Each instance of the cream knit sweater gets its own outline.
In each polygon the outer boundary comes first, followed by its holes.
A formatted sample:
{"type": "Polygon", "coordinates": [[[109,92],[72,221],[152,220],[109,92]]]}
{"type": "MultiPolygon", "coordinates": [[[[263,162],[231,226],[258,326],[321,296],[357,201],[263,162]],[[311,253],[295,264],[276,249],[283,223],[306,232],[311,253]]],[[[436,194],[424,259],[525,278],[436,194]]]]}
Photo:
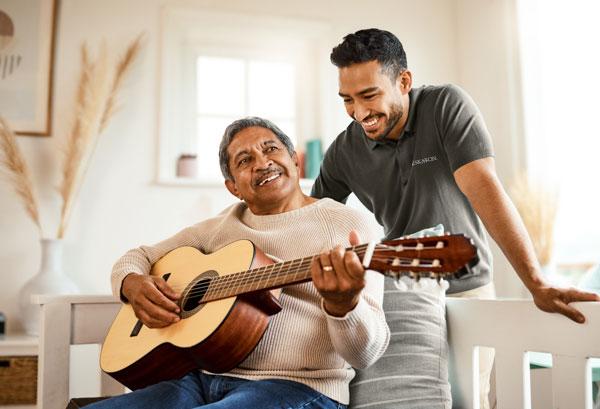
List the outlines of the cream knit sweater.
{"type": "MultiPolygon", "coordinates": [[[[384,353],[389,341],[389,331],[382,308],[383,290],[383,276],[368,270],[367,285],[356,308],[341,318],[329,316],[321,307],[321,297],[311,282],[284,288],[280,298],[283,310],[271,318],[268,329],[256,348],[239,366],[226,375],[249,379],[282,378],[302,383],[345,405],[349,402],[349,382],[356,375],[352,367],[363,368],[375,362],[384,353]]],[[[211,253],[236,240],[248,239],[266,253],[281,260],[290,260],[317,254],[336,245],[349,246],[348,235],[353,228],[358,231],[363,242],[377,239],[373,225],[359,212],[329,199],[322,199],[302,208],[281,214],[261,216],[254,215],[243,202],[233,205],[214,218],[206,220],[183,230],[174,236],[153,246],[144,246],[129,251],[117,261],[112,272],[112,285],[114,294],[119,296],[122,281],[128,273],[147,274],[154,263],[169,251],[182,246],[193,246],[206,253],[211,253]]]]}

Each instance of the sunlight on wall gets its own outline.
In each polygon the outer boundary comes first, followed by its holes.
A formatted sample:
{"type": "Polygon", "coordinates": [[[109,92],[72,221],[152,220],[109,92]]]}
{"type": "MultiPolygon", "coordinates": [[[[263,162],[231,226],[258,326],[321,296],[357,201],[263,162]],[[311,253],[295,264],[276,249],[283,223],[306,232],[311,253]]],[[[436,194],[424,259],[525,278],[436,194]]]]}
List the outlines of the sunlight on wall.
{"type": "Polygon", "coordinates": [[[526,128],[529,172],[549,187],[558,189],[559,197],[558,218],[556,228],[556,260],[562,262],[600,261],[600,192],[597,179],[600,174],[600,131],[598,127],[598,109],[600,56],[597,41],[600,37],[600,4],[594,1],[576,0],[569,2],[553,0],[521,0],[519,6],[526,128]]]}

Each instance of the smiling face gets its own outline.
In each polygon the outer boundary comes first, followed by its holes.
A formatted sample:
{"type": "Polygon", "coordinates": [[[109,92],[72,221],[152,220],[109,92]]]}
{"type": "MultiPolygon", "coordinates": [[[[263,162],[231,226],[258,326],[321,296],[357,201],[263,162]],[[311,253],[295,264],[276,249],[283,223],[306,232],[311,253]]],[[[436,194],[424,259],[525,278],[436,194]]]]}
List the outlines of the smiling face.
{"type": "Polygon", "coordinates": [[[379,62],[375,60],[362,63],[356,63],[339,69],[339,94],[344,101],[345,108],[348,114],[361,125],[367,137],[374,140],[383,139],[398,139],[406,123],[408,116],[409,99],[408,94],[412,86],[412,76],[409,70],[405,70],[399,74],[396,81],[392,81],[386,72],[382,70],[379,62]]]}
{"type": "Polygon", "coordinates": [[[282,213],[302,206],[304,199],[299,183],[298,163],[295,153],[291,155],[283,144],[271,130],[253,125],[237,133],[227,148],[229,159],[228,166],[233,179],[225,181],[226,186],[231,193],[240,199],[245,201],[252,212],[258,215],[282,213]]]}

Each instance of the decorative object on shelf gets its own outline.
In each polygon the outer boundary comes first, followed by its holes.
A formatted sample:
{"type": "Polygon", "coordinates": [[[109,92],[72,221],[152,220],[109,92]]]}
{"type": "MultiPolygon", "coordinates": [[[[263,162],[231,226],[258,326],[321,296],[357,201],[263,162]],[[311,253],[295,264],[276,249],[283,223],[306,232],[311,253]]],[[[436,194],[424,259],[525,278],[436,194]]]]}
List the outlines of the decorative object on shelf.
{"type": "Polygon", "coordinates": [[[0,313],[0,337],[3,336],[4,336],[6,328],[6,320],[5,316],[1,311],[0,313]]]}
{"type": "Polygon", "coordinates": [[[558,197],[557,192],[544,186],[540,183],[534,183],[526,173],[521,173],[513,182],[510,191],[514,203],[523,220],[525,226],[532,241],[535,253],[542,269],[543,274],[552,281],[556,281],[556,266],[553,257],[554,235],[558,197]]]}
{"type": "Polygon", "coordinates": [[[193,178],[197,178],[197,154],[181,154],[177,161],[177,169],[176,176],[178,177],[193,178]]]}
{"type": "Polygon", "coordinates": [[[320,139],[313,139],[306,142],[306,146],[305,167],[305,177],[309,179],[314,179],[319,175],[320,167],[323,157],[321,141],[320,139]]]}
{"type": "MultiPolygon", "coordinates": [[[[82,67],[76,94],[75,115],[72,128],[67,136],[62,171],[62,180],[58,188],[62,202],[57,239],[64,238],[75,202],[100,134],[104,131],[109,121],[116,111],[118,93],[130,68],[140,51],[143,37],[139,35],[128,47],[124,55],[115,63],[114,72],[110,75],[108,56],[106,45],[102,46],[98,59],[94,61],[90,60],[86,44],[81,47],[81,59],[82,67]]],[[[70,279],[61,272],[62,245],[60,241],[42,238],[42,259],[40,272],[29,281],[22,290],[20,303],[22,307],[25,330],[32,335],[37,332],[37,314],[32,314],[29,310],[31,294],[56,294],[77,292],[76,287],[70,279]]],[[[33,184],[25,161],[20,151],[14,134],[6,121],[0,118],[0,170],[9,177],[17,194],[22,200],[28,215],[36,225],[41,237],[44,237],[40,221],[37,202],[33,190],[33,184]]]]}

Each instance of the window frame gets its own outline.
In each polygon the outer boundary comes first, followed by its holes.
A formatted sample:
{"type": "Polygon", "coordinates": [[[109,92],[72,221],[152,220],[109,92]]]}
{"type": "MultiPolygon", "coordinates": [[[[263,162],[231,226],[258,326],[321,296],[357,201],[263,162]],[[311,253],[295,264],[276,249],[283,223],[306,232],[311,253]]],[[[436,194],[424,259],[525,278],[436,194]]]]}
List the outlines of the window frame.
{"type": "Polygon", "coordinates": [[[328,49],[330,26],[320,22],[220,12],[195,8],[163,7],[161,19],[161,51],[160,96],[157,163],[155,179],[158,184],[171,184],[187,186],[223,186],[223,180],[199,175],[197,179],[184,180],[175,176],[176,161],[182,150],[195,150],[198,117],[196,95],[196,58],[199,54],[266,61],[292,62],[295,66],[296,86],[296,110],[295,114],[297,146],[302,146],[306,140],[325,135],[331,126],[325,108],[330,99],[324,94],[328,88],[332,88],[333,79],[329,72],[328,49]],[[252,30],[244,29],[252,26],[252,30]]]}

